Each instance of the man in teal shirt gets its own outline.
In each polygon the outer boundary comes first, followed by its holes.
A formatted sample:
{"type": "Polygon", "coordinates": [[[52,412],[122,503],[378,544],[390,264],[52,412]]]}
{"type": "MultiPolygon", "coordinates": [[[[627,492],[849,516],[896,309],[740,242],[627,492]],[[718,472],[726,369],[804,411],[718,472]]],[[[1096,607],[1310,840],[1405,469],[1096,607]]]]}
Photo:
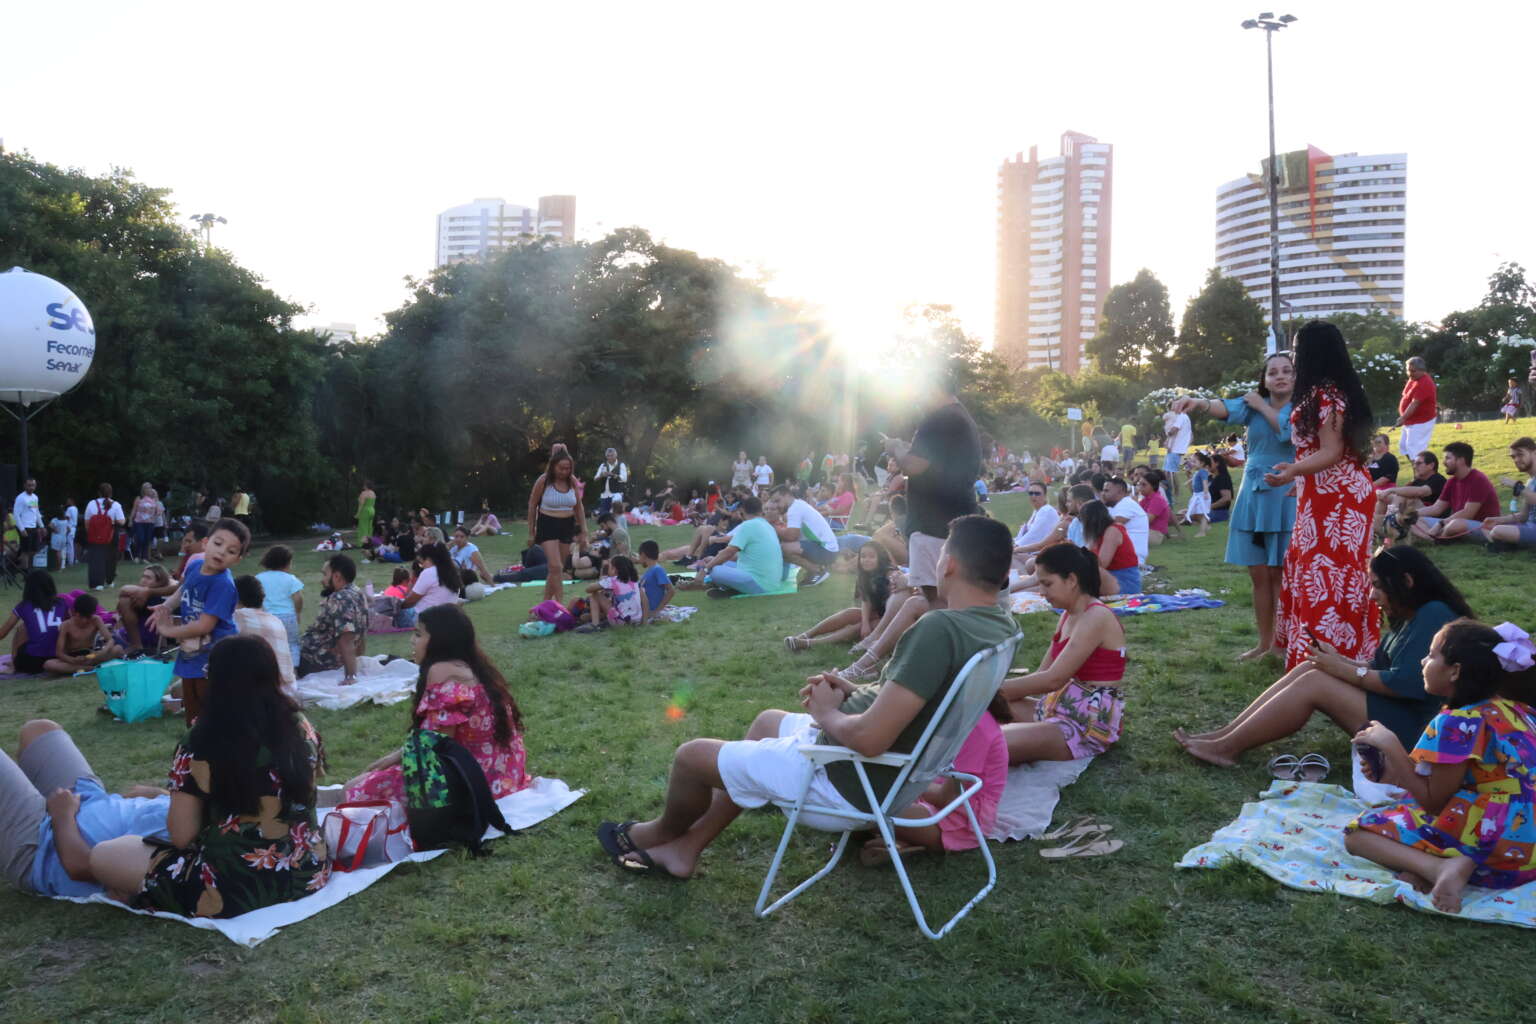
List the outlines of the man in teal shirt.
{"type": "Polygon", "coordinates": [[[728,535],[730,544],[702,567],[702,577],[710,583],[709,596],[715,598],[731,597],[737,594],[763,594],[780,585],[783,573],[783,559],[779,538],[773,527],[763,517],[763,504],[757,497],[748,497],[742,501],[741,509],[746,519],[728,535]]]}
{"type": "MultiPolygon", "coordinates": [[[[800,798],[810,776],[808,802],[830,809],[856,811],[865,801],[861,786],[851,773],[815,767],[798,749],[805,744],[842,744],[869,758],[889,751],[910,752],[964,665],[972,656],[1017,634],[1014,618],[997,607],[997,594],[1007,581],[1013,539],[1005,524],[975,514],[950,521],[936,569],[943,606],[924,615],[899,640],[891,660],[877,682],[858,686],[831,672],[812,676],[800,692],[803,714],[771,709],[760,713],[741,742],[698,738],[679,746],[672,763],[663,811],[653,820],[621,824],[606,821],[598,828],[598,839],[617,867],[625,871],[665,873],[684,878],[693,875],[700,854],[743,810],[800,798]]],[[[847,820],[804,814],[806,825],[841,831],[847,820]]],[[[883,798],[893,773],[869,771],[876,798],[883,798]]]]}

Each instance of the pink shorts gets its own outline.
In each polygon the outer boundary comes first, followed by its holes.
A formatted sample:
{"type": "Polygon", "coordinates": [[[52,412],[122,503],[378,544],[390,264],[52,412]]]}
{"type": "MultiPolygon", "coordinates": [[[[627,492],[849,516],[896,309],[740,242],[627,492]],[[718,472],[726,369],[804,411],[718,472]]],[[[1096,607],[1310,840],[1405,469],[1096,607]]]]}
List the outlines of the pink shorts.
{"type": "Polygon", "coordinates": [[[1076,758],[1095,756],[1104,752],[1120,738],[1125,699],[1118,686],[1090,686],[1074,679],[1039,702],[1036,711],[1036,721],[1054,723],[1061,730],[1070,753],[1076,758]]]}

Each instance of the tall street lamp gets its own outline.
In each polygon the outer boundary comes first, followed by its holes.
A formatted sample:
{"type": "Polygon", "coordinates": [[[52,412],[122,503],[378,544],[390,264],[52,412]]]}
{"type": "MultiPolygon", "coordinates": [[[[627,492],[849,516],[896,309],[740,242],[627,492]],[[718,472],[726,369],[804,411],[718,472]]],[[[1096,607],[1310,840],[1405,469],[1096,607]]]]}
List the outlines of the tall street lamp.
{"type": "Polygon", "coordinates": [[[1272,12],[1261,12],[1256,19],[1245,20],[1242,24],[1243,29],[1261,29],[1265,32],[1268,81],[1270,243],[1270,276],[1271,334],[1267,346],[1267,355],[1277,351],[1281,336],[1281,304],[1279,295],[1280,263],[1279,259],[1278,196],[1279,175],[1276,154],[1272,41],[1275,32],[1297,20],[1294,16],[1286,14],[1276,18],[1272,12]]]}

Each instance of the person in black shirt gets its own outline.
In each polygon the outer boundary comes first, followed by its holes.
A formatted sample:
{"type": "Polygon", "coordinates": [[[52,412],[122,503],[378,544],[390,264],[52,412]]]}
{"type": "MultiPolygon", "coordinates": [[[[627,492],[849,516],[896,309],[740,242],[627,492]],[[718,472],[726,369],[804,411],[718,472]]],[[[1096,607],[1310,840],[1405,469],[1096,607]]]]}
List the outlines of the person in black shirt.
{"type": "Polygon", "coordinates": [[[1406,543],[1410,528],[1417,517],[1417,509],[1437,502],[1446,482],[1445,477],[1438,473],[1438,456],[1427,450],[1419,453],[1413,460],[1414,477],[1408,484],[1401,486],[1387,486],[1378,491],[1376,522],[1378,533],[1389,543],[1406,543]]]}
{"type": "Polygon", "coordinates": [[[951,372],[943,371],[930,384],[929,411],[918,426],[910,445],[900,439],[883,437],[885,448],[897,461],[907,480],[907,535],[909,546],[909,577],[913,586],[921,587],[930,607],[937,607],[937,562],[951,519],[978,512],[974,482],[980,473],[982,460],[980,436],[974,421],[956,396],[956,389],[951,372]]]}
{"type": "Polygon", "coordinates": [[[1378,491],[1396,486],[1400,470],[1398,461],[1390,448],[1390,438],[1385,434],[1376,434],[1372,440],[1372,456],[1367,465],[1374,486],[1378,491]]]}

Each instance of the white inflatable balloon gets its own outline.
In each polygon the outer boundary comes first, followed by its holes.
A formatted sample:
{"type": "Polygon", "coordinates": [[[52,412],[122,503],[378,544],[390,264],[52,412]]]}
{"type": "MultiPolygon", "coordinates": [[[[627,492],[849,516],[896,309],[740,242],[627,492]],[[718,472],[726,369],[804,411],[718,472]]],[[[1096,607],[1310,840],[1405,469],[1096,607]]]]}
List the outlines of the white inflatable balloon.
{"type": "Polygon", "coordinates": [[[87,308],[68,288],[53,279],[17,267],[0,274],[0,401],[28,405],[58,397],[75,387],[89,370],[94,356],[96,340],[93,322],[87,308]]]}

